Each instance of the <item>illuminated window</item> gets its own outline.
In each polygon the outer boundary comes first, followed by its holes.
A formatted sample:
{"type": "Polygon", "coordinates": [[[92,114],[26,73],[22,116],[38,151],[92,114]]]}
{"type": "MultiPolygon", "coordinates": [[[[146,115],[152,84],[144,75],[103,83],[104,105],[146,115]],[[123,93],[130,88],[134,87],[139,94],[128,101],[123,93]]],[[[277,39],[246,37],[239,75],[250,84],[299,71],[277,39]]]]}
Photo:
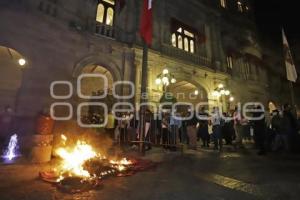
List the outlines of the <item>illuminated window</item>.
{"type": "Polygon", "coordinates": [[[104,15],[104,8],[103,4],[98,4],[97,11],[96,21],[102,23],[103,23],[104,15]]]}
{"type": "Polygon", "coordinates": [[[183,49],[183,44],[182,37],[180,34],[178,37],[178,43],[177,47],[181,49],[183,49]]]}
{"type": "Polygon", "coordinates": [[[106,18],[106,24],[112,26],[113,25],[114,11],[112,8],[108,8],[106,18]]]}
{"type": "Polygon", "coordinates": [[[228,56],[227,59],[227,64],[228,68],[232,69],[233,67],[233,60],[231,56],[228,56]]]}
{"type": "Polygon", "coordinates": [[[171,43],[172,41],[172,46],[175,47],[177,46],[176,42],[177,40],[176,39],[176,35],[174,32],[172,35],[172,39],[171,43]]]}
{"type": "Polygon", "coordinates": [[[194,53],[194,46],[195,48],[194,44],[195,45],[193,40],[190,40],[190,52],[193,53],[194,53]]]}
{"type": "Polygon", "coordinates": [[[174,20],[173,19],[171,28],[172,33],[171,38],[171,44],[172,46],[183,50],[187,52],[194,53],[195,53],[195,47],[196,41],[195,43],[196,37],[196,31],[177,21],[178,20],[174,20]]]}
{"type": "Polygon", "coordinates": [[[237,2],[238,10],[239,12],[243,12],[243,7],[242,2],[238,0],[237,2]]]}
{"type": "Polygon", "coordinates": [[[220,3],[221,7],[226,8],[226,0],[220,0],[220,3]]]}
{"type": "Polygon", "coordinates": [[[96,17],[96,21],[100,23],[105,23],[107,25],[112,26],[114,22],[114,18],[115,2],[114,0],[98,0],[98,3],[96,17]]]}
{"type": "Polygon", "coordinates": [[[185,37],[184,40],[184,50],[188,52],[189,50],[189,41],[187,37],[185,37]]]}

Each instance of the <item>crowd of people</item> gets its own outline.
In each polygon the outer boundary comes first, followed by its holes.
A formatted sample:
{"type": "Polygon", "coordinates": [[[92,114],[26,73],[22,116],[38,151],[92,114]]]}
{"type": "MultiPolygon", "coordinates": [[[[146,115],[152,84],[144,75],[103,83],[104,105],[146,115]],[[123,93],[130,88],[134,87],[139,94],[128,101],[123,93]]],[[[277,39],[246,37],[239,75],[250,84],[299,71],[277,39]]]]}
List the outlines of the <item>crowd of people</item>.
{"type": "MultiPolygon", "coordinates": [[[[188,148],[196,150],[201,144],[201,148],[212,148],[215,150],[222,151],[224,145],[230,145],[236,150],[244,148],[245,141],[254,141],[255,146],[258,150],[258,155],[263,155],[270,151],[300,152],[300,136],[299,131],[300,123],[300,119],[289,104],[285,104],[282,108],[266,112],[259,106],[255,107],[259,110],[250,114],[253,119],[244,116],[242,110],[238,107],[234,110],[222,114],[218,107],[214,107],[211,112],[204,108],[200,109],[198,113],[189,111],[181,112],[173,112],[169,110],[156,114],[147,109],[144,116],[143,130],[144,136],[142,142],[144,142],[147,149],[151,149],[152,145],[162,146],[167,151],[174,151],[186,144],[188,148]]],[[[107,117],[106,132],[109,133],[116,143],[122,146],[134,146],[141,142],[139,137],[141,132],[139,114],[133,113],[117,113],[117,119],[114,113],[110,112],[107,117]]],[[[0,135],[1,147],[5,142],[12,129],[13,119],[13,111],[8,105],[0,115],[0,135]]],[[[92,119],[98,119],[95,115],[90,112],[92,119]]]]}
{"type": "MultiPolygon", "coordinates": [[[[257,149],[259,155],[263,155],[270,151],[277,151],[296,152],[300,150],[299,120],[292,111],[292,107],[286,103],[281,110],[274,110],[270,112],[264,112],[261,106],[256,106],[256,112],[250,113],[252,118],[244,116],[242,110],[237,107],[235,110],[222,114],[218,107],[214,107],[210,113],[203,107],[198,113],[180,112],[173,113],[169,110],[156,115],[149,110],[147,110],[145,115],[144,136],[147,149],[151,149],[151,144],[158,145],[169,151],[176,151],[180,145],[186,145],[191,149],[197,149],[201,144],[201,148],[208,148],[212,147],[215,150],[222,151],[224,145],[230,145],[236,150],[245,148],[243,143],[253,141],[257,149]],[[194,116],[189,119],[188,116],[194,116]]],[[[120,118],[109,125],[114,138],[117,143],[124,145],[130,144],[134,146],[134,142],[139,142],[139,121],[133,113],[124,113],[119,115],[120,118]]],[[[113,122],[113,116],[110,112],[109,117],[113,122]]]]}

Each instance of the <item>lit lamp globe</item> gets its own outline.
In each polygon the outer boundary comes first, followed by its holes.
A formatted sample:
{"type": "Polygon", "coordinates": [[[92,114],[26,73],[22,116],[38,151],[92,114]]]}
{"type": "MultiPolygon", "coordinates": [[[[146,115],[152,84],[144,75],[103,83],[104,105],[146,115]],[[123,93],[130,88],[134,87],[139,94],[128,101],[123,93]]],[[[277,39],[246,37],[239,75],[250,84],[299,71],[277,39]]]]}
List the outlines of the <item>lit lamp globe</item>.
{"type": "Polygon", "coordinates": [[[199,94],[199,91],[197,90],[195,90],[194,94],[197,95],[199,94]]]}
{"type": "Polygon", "coordinates": [[[169,81],[167,77],[163,77],[162,80],[163,84],[167,84],[169,81]]]}
{"type": "Polygon", "coordinates": [[[213,91],[212,94],[212,96],[217,97],[221,96],[219,95],[221,94],[217,91],[213,91]]]}
{"type": "Polygon", "coordinates": [[[172,78],[171,81],[172,84],[176,83],[176,79],[174,78],[172,78]]]}
{"type": "Polygon", "coordinates": [[[227,92],[225,90],[221,90],[220,93],[222,95],[223,95],[227,92]]]}
{"type": "Polygon", "coordinates": [[[226,96],[230,95],[230,91],[228,90],[226,90],[225,93],[226,96]]]}
{"type": "Polygon", "coordinates": [[[163,72],[164,76],[165,75],[169,73],[168,69],[164,69],[163,72]]]}
{"type": "Polygon", "coordinates": [[[24,58],[20,58],[18,61],[18,63],[20,66],[24,66],[26,64],[26,60],[24,58]]]}
{"type": "Polygon", "coordinates": [[[234,100],[234,97],[230,97],[229,100],[231,102],[235,101],[234,100]]]}
{"type": "Polygon", "coordinates": [[[224,85],[223,84],[219,84],[218,87],[220,89],[224,88],[224,85]]]}
{"type": "Polygon", "coordinates": [[[161,79],[157,78],[155,81],[156,84],[159,85],[161,84],[161,79]]]}

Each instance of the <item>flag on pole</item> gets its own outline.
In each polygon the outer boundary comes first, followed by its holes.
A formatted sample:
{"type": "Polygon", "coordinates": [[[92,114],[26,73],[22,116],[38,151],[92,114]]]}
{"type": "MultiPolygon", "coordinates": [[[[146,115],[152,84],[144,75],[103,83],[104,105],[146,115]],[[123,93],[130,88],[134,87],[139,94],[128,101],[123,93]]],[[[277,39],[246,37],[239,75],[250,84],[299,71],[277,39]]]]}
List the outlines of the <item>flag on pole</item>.
{"type": "Polygon", "coordinates": [[[297,73],[295,65],[293,61],[293,60],[290,49],[285,33],[283,29],[282,30],[283,44],[284,52],[286,69],[287,75],[287,79],[292,82],[296,82],[297,80],[297,73]]]}
{"type": "Polygon", "coordinates": [[[143,10],[142,13],[140,29],[140,34],[142,38],[146,43],[149,47],[151,45],[152,41],[152,28],[153,24],[152,13],[152,1],[154,0],[144,0],[143,10]]]}

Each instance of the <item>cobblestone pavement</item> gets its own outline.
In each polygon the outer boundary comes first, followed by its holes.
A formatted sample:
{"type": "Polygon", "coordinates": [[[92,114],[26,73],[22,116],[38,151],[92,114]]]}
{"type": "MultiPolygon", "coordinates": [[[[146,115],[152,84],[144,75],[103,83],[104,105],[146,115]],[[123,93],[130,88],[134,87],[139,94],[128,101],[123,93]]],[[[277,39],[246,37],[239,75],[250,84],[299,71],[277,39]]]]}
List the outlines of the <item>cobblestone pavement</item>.
{"type": "Polygon", "coordinates": [[[246,151],[237,153],[226,150],[221,154],[209,150],[187,151],[183,154],[179,153],[166,153],[155,150],[146,157],[156,160],[161,160],[163,161],[155,171],[143,172],[130,177],[122,178],[113,178],[105,180],[103,188],[96,191],[91,191],[73,195],[61,193],[53,186],[38,180],[37,175],[40,170],[49,168],[49,165],[32,165],[26,164],[4,165],[0,165],[0,200],[91,200],[95,199],[108,200],[154,200],[158,199],[167,200],[203,199],[204,200],[264,199],[285,200],[293,199],[298,200],[300,195],[300,160],[298,156],[276,155],[272,154],[265,157],[260,157],[251,151],[246,151]]]}

